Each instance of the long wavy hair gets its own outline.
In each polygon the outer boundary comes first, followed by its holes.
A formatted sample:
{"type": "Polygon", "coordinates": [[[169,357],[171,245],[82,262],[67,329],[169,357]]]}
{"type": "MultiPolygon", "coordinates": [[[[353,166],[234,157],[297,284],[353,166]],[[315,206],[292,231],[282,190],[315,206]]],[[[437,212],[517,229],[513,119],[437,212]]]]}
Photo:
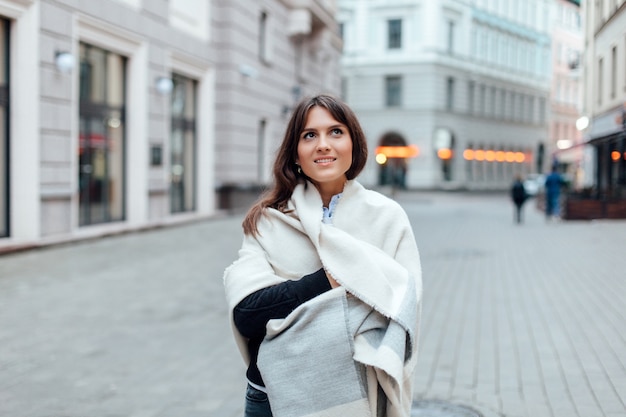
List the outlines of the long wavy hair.
{"type": "Polygon", "coordinates": [[[278,151],[273,167],[273,182],[270,188],[266,190],[248,212],[242,224],[244,233],[254,235],[258,233],[257,223],[266,208],[273,208],[283,212],[287,212],[287,205],[295,187],[300,183],[305,182],[307,177],[302,173],[298,173],[298,168],[296,164],[298,143],[305,126],[309,111],[314,107],[320,107],[329,111],[333,118],[347,127],[352,141],[352,163],[345,175],[348,180],[355,179],[363,169],[366,163],[368,154],[366,137],[356,116],[349,106],[331,95],[317,95],[303,100],[296,106],[288,123],[282,143],[278,151]]]}

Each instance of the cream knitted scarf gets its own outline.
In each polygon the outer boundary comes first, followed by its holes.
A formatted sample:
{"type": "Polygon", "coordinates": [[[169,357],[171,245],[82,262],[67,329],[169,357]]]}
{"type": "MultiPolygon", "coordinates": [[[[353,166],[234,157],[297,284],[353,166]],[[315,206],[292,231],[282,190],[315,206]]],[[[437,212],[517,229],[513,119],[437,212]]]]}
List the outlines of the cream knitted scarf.
{"type": "MultiPolygon", "coordinates": [[[[291,279],[296,279],[323,267],[340,283],[341,287],[327,292],[300,306],[285,319],[271,320],[267,326],[267,336],[261,346],[257,362],[267,388],[274,417],[318,417],[377,416],[382,414],[391,417],[409,417],[412,395],[412,376],[417,359],[421,293],[421,270],[419,256],[413,233],[405,212],[397,203],[375,192],[367,190],[354,180],[347,182],[334,214],[333,225],[322,224],[322,201],[315,187],[309,183],[296,186],[289,204],[290,212],[284,213],[269,208],[259,222],[259,236],[245,236],[238,260],[226,269],[224,278],[227,301],[231,311],[243,298],[259,289],[291,279]],[[380,404],[378,398],[386,398],[386,404],[380,404]],[[381,389],[385,397],[377,395],[381,389]]],[[[233,326],[237,342],[244,359],[248,360],[245,341],[233,326]]]]}

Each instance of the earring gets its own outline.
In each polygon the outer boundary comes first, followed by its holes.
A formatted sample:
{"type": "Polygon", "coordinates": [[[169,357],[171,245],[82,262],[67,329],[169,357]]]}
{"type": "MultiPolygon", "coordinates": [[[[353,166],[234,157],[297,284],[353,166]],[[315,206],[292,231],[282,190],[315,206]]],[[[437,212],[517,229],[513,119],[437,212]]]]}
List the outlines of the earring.
{"type": "Polygon", "coordinates": [[[302,174],[301,166],[299,165],[297,165],[297,172],[298,174],[302,174]]]}

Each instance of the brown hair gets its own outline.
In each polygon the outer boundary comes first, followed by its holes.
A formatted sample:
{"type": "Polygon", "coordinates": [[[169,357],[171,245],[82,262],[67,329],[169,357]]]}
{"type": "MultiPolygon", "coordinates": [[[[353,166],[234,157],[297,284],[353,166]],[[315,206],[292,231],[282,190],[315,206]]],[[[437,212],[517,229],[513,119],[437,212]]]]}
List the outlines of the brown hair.
{"type": "Polygon", "coordinates": [[[352,142],[352,163],[346,174],[348,180],[355,179],[364,167],[367,159],[367,142],[362,129],[355,114],[345,103],[330,95],[319,95],[303,99],[295,108],[288,123],[282,143],[277,153],[273,168],[273,184],[249,210],[242,224],[244,233],[254,235],[258,233],[257,223],[264,210],[269,207],[285,212],[287,208],[287,204],[297,184],[306,180],[306,176],[302,173],[298,173],[296,162],[298,145],[301,134],[305,127],[307,117],[310,110],[317,106],[328,110],[335,120],[347,126],[352,142]]]}

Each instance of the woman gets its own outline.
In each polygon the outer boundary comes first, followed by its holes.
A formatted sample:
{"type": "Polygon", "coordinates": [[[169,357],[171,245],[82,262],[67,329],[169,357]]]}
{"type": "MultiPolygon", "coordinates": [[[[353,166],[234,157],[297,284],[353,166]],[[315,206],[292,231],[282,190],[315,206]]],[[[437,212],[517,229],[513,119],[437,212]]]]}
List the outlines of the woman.
{"type": "Polygon", "coordinates": [[[367,157],[366,140],[357,118],[348,106],[331,96],[321,95],[303,100],[294,110],[274,165],[274,185],[249,211],[243,222],[244,238],[238,259],[225,270],[224,281],[236,341],[248,366],[245,417],[345,416],[409,416],[412,396],[412,375],[416,362],[421,293],[421,269],[417,246],[406,214],[397,203],[360,185],[355,179],[365,165],[367,157]]]}

